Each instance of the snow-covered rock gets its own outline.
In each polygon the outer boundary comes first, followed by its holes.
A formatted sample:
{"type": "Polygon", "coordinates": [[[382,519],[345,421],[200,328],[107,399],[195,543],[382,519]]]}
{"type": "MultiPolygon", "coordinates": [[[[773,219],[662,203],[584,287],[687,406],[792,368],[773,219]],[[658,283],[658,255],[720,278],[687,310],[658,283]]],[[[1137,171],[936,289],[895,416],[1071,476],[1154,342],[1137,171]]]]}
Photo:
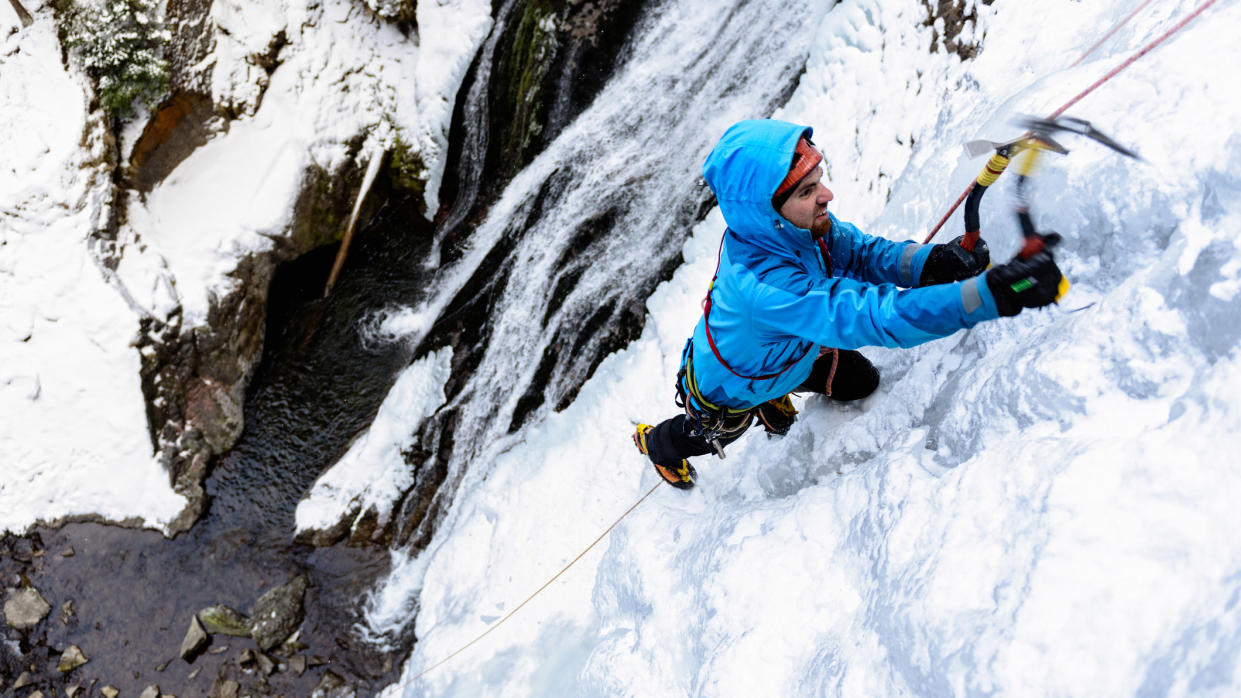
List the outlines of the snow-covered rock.
{"type": "Polygon", "coordinates": [[[173,93],[202,95],[175,108],[194,124],[169,144],[142,140],[144,116],[122,130],[118,146],[102,115],[90,111],[91,85],[75,69],[62,67],[52,8],[27,2],[37,22],[25,29],[7,8],[0,8],[0,147],[6,158],[0,170],[0,284],[4,326],[0,341],[0,405],[15,416],[0,426],[0,528],[19,530],[37,521],[92,514],[167,528],[188,505],[195,508],[208,459],[240,434],[242,395],[261,346],[266,286],[276,263],[342,232],[315,218],[326,211],[349,211],[362,168],[398,141],[427,164],[427,208],[434,211],[455,92],[489,23],[490,3],[478,0],[420,3],[415,30],[391,24],[353,0],[271,0],[258,3],[185,3],[186,16],[171,17],[173,93]],[[128,168],[138,152],[149,175],[139,191],[127,188],[142,179],[128,168]],[[116,193],[111,180],[119,156],[126,173],[116,193]]]}

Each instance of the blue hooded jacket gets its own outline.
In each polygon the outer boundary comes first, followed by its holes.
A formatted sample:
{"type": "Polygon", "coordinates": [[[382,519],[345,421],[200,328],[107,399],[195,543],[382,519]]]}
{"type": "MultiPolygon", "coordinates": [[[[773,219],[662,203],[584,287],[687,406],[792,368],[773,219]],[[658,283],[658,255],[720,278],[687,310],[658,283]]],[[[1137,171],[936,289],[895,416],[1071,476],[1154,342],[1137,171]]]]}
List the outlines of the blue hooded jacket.
{"type": "Polygon", "coordinates": [[[787,394],[805,382],[821,347],[852,349],[865,346],[910,347],[999,316],[992,294],[980,277],[961,282],[909,289],[917,284],[931,247],[869,236],[831,215],[832,227],[826,238],[833,268],[830,273],[809,230],[796,227],[777,212],[770,200],[788,172],[798,139],[813,132],[809,127],[773,120],[743,121],[729,128],[706,160],[703,175],[716,196],[728,227],[722,242],[718,274],[711,290],[710,333],[727,367],[717,359],[708,341],[704,316],[700,319],[682,362],[692,354],[693,376],[703,397],[714,404],[744,409],[787,394]]]}

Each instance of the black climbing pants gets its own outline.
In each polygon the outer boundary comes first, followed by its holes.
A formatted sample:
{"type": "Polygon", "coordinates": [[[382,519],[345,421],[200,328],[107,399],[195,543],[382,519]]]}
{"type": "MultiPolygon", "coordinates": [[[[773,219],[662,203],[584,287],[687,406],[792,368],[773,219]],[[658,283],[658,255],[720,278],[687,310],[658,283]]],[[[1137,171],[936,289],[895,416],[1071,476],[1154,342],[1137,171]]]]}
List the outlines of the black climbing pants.
{"type": "MultiPolygon", "coordinates": [[[[815,362],[810,375],[796,391],[826,394],[826,382],[832,371],[835,356],[839,355],[839,363],[832,378],[830,398],[839,401],[849,401],[863,398],[874,392],[879,382],[879,374],[874,365],[859,352],[851,350],[839,350],[836,354],[826,353],[815,362]]],[[[697,429],[693,421],[684,413],[661,422],[651,430],[646,439],[650,458],[654,463],[675,464],[682,459],[714,452],[714,446],[697,429]]],[[[721,447],[739,438],[753,422],[760,405],[736,417],[738,428],[727,437],[719,439],[721,447]]]]}

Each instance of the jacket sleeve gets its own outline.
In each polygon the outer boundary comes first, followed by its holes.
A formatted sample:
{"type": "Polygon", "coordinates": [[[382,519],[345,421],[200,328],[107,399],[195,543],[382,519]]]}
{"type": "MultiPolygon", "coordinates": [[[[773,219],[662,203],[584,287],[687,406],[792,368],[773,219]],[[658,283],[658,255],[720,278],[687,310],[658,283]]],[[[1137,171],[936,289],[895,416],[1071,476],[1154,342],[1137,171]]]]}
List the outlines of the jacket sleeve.
{"type": "Polygon", "coordinates": [[[931,245],[922,245],[911,241],[896,242],[862,233],[854,224],[841,221],[832,216],[832,229],[830,233],[830,248],[833,265],[833,274],[871,283],[891,283],[908,288],[917,287],[924,264],[931,251],[931,245]]]}
{"type": "Polygon", "coordinates": [[[774,338],[791,335],[825,346],[854,349],[866,346],[911,347],[997,317],[998,313],[993,296],[982,277],[916,289],[900,289],[891,284],[872,284],[846,278],[811,280],[807,274],[800,289],[792,290],[784,285],[762,284],[756,290],[754,320],[759,331],[774,338]]]}

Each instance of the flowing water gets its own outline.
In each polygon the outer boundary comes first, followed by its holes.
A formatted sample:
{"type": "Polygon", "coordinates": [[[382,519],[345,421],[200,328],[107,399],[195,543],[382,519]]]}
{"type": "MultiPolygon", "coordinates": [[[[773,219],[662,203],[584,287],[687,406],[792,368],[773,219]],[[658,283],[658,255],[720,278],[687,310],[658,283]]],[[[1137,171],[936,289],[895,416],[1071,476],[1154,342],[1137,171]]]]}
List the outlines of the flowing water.
{"type": "MultiPolygon", "coordinates": [[[[454,212],[438,233],[437,246],[454,245],[431,258],[434,293],[417,310],[438,320],[416,339],[420,355],[452,345],[454,371],[447,388],[449,402],[420,434],[421,447],[431,453],[418,467],[417,480],[398,518],[397,540],[424,545],[468,464],[506,446],[530,420],[567,405],[604,357],[638,336],[645,322],[645,299],[681,262],[681,244],[712,202],[699,171],[706,153],[726,127],[739,119],[767,116],[787,98],[801,74],[809,46],[798,38],[801,26],[816,26],[831,6],[814,4],[791,12],[787,3],[770,0],[720,2],[670,0],[652,5],[640,19],[620,69],[576,120],[506,187],[478,226],[466,237],[453,227],[464,216],[454,212]]],[[[482,123],[485,106],[470,103],[464,109],[471,123],[482,123]]],[[[468,150],[487,147],[480,134],[468,150]]],[[[483,92],[471,89],[470,100],[482,99],[483,92]]]]}

